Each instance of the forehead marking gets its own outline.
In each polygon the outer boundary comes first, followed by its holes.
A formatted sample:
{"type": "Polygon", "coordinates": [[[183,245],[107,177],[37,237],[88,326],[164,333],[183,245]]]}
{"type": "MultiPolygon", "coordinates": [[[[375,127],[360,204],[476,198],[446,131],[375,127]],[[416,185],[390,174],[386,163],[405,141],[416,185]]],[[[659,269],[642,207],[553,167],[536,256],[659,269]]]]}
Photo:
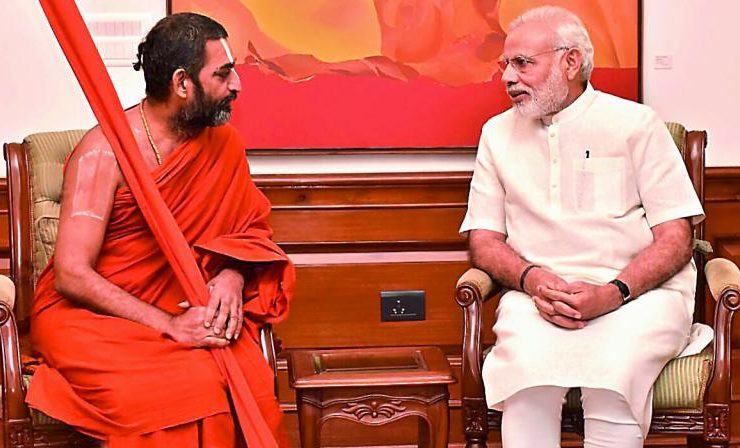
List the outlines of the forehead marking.
{"type": "Polygon", "coordinates": [[[225,39],[224,38],[220,38],[219,40],[223,47],[226,53],[228,59],[231,64],[235,63],[235,62],[230,49],[225,39]]]}

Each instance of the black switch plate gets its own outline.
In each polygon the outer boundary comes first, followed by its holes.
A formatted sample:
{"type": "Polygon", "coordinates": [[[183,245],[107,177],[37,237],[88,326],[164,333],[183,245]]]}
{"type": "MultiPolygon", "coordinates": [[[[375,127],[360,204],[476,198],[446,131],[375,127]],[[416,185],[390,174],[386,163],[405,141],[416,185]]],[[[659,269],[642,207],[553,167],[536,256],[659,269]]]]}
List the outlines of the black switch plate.
{"type": "Polygon", "coordinates": [[[400,321],[414,321],[425,320],[425,292],[422,290],[415,290],[411,291],[381,291],[381,321],[385,322],[400,321]]]}

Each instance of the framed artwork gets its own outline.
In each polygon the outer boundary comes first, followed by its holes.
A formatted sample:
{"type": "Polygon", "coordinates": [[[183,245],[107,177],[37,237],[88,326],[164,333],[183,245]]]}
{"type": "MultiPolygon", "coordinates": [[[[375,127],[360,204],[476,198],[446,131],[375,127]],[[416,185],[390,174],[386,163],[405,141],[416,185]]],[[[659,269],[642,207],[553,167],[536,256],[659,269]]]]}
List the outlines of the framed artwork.
{"type": "Polygon", "coordinates": [[[453,151],[476,147],[481,127],[487,119],[510,107],[496,62],[502,53],[507,23],[526,10],[544,4],[563,6],[579,15],[588,29],[595,48],[595,68],[591,80],[596,89],[634,100],[640,100],[640,0],[168,0],[168,13],[191,11],[212,17],[226,27],[243,87],[234,107],[233,121],[248,141],[249,150],[396,150],[453,151]]]}

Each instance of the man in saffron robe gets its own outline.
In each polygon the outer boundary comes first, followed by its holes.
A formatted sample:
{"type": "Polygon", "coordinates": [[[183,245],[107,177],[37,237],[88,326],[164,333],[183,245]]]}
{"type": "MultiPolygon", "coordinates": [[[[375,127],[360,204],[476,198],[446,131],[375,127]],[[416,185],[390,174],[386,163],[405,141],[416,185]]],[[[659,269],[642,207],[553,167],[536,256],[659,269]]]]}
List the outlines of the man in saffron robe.
{"type": "Polygon", "coordinates": [[[107,441],[107,447],[231,447],[244,444],[235,425],[227,384],[208,349],[230,347],[246,377],[259,414],[278,440],[281,414],[273,392],[273,373],[263,358],[257,341],[259,326],[285,318],[294,280],[293,267],[285,255],[270,239],[269,203],[251,181],[244,152],[245,144],[228,122],[232,102],[241,88],[223,26],[198,14],[183,13],[163,18],[140,43],[138,68],[144,68],[147,98],[125,113],[138,143],[143,158],[208,282],[210,298],[207,307],[188,306],[182,287],[176,279],[125,182],[112,151],[99,126],[89,131],[70,156],[65,167],[63,197],[55,256],[38,279],[31,326],[32,343],[46,362],[35,373],[26,398],[30,405],[94,437],[107,441]]]}

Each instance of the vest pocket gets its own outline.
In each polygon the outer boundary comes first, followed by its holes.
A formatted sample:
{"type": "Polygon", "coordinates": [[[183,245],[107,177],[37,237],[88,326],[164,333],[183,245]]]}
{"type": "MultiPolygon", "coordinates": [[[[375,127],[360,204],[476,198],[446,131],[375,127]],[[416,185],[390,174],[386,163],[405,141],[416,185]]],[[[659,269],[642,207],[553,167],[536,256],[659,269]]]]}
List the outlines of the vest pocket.
{"type": "Polygon", "coordinates": [[[625,157],[593,157],[573,160],[575,208],[579,211],[584,212],[603,214],[613,216],[621,215],[624,210],[625,198],[624,185],[625,157]]]}

